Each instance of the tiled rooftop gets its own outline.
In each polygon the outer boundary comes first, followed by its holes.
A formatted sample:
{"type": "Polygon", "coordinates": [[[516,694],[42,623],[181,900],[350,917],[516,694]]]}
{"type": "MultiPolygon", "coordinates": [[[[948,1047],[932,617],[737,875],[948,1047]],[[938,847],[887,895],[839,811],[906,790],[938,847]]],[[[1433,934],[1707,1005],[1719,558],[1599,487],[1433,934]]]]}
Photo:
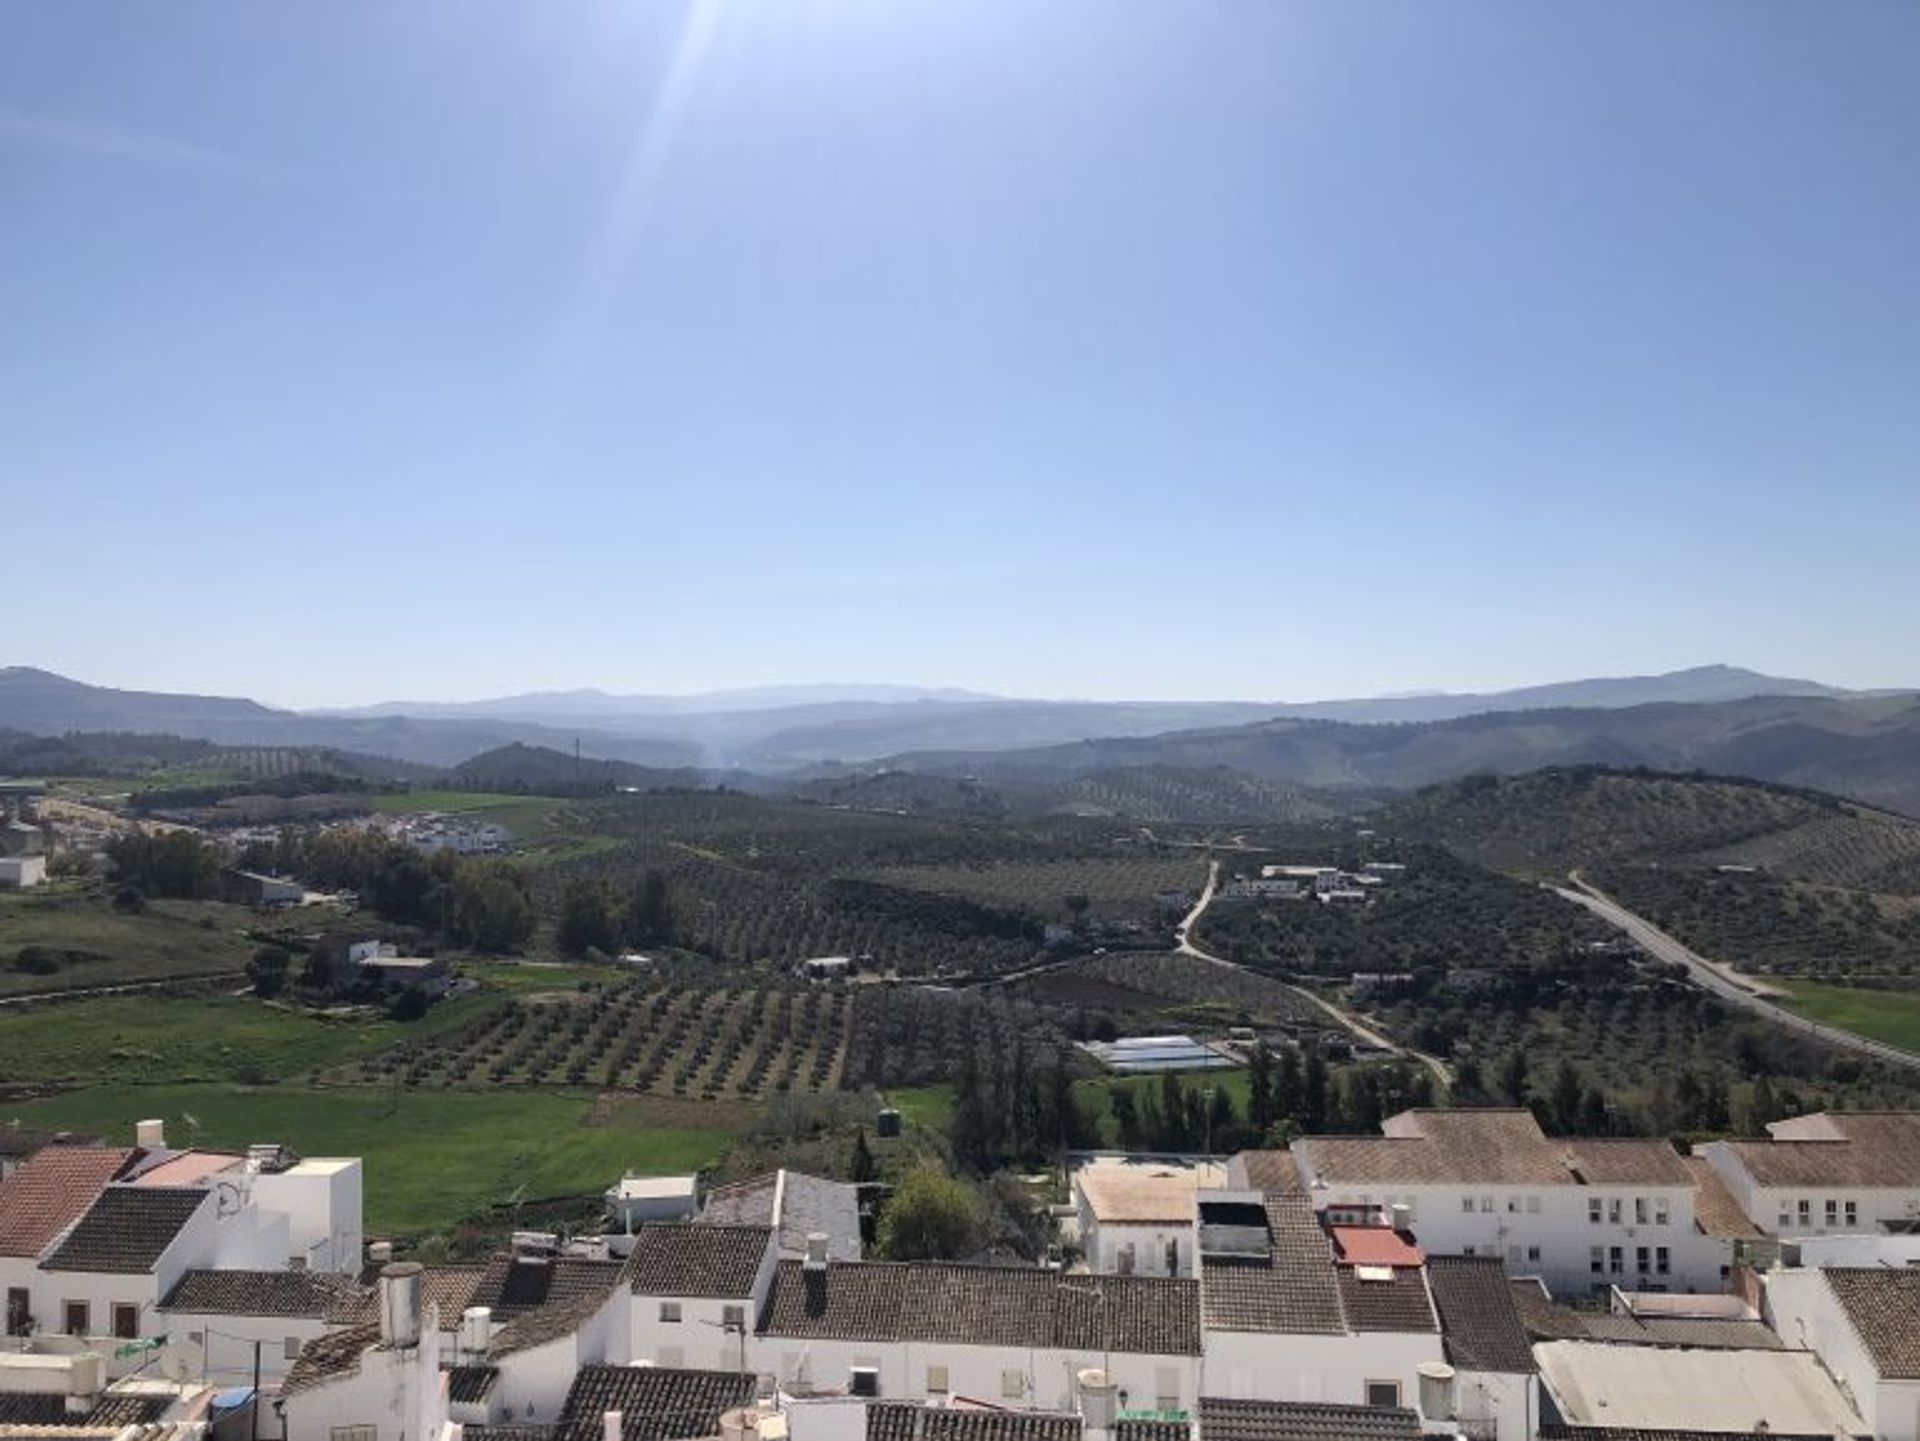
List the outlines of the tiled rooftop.
{"type": "Polygon", "coordinates": [[[197,1211],[210,1202],[211,1192],[197,1188],[171,1188],[112,1185],[102,1191],[85,1214],[41,1265],[44,1270],[136,1274],[150,1271],[197,1211]]]}
{"type": "Polygon", "coordinates": [[[590,1365],[579,1368],[564,1402],[556,1429],[556,1441],[601,1441],[604,1413],[621,1412],[623,1441],[669,1441],[718,1435],[720,1415],[754,1401],[756,1381],[752,1374],[675,1368],[590,1365]]]}
{"type": "Polygon", "coordinates": [[[1202,1398],[1200,1402],[1200,1441],[1419,1441],[1421,1430],[1417,1415],[1412,1410],[1298,1402],[1271,1402],[1202,1398]]]}
{"type": "Polygon", "coordinates": [[[320,1272],[204,1269],[186,1272],[159,1305],[161,1310],[241,1316],[325,1318],[363,1293],[347,1278],[320,1272]]]}
{"type": "MultiPolygon", "coordinates": [[[[568,1256],[530,1257],[503,1254],[492,1257],[465,1305],[490,1308],[496,1322],[506,1322],[524,1313],[584,1295],[602,1295],[618,1282],[624,1265],[620,1261],[568,1256]]],[[[443,1313],[443,1324],[451,1320],[443,1313]]]]}
{"type": "Polygon", "coordinates": [[[1037,1268],[976,1266],[941,1263],[833,1263],[823,1271],[808,1271],[800,1262],[781,1262],[759,1324],[762,1333],[799,1339],[886,1340],[1120,1351],[1139,1354],[1198,1355],[1200,1348],[1198,1285],[1188,1279],[1134,1276],[1063,1275],[1037,1268]]]}
{"type": "Polygon", "coordinates": [[[1448,1362],[1463,1370],[1511,1374],[1531,1374],[1535,1369],[1530,1342],[1515,1305],[1514,1292],[1498,1257],[1439,1256],[1428,1258],[1428,1283],[1439,1316],[1448,1362]]]}
{"type": "Polygon", "coordinates": [[[139,1155],[128,1149],[62,1147],[41,1149],[0,1185],[0,1256],[37,1257],[91,1205],[102,1189],[139,1155]]]}
{"type": "Polygon", "coordinates": [[[1018,1410],[936,1407],[904,1403],[879,1402],[866,1407],[866,1441],[1079,1441],[1083,1431],[1079,1415],[1018,1410]]]}
{"type": "Polygon", "coordinates": [[[669,1223],[644,1225],[635,1232],[634,1245],[625,1267],[625,1280],[635,1294],[674,1297],[748,1298],[773,1234],[770,1227],[669,1223]]]}
{"type": "Polygon", "coordinates": [[[1889,1268],[1835,1268],[1826,1268],[1822,1273],[1857,1334],[1866,1346],[1882,1379],[1920,1380],[1920,1271],[1889,1268]]]}

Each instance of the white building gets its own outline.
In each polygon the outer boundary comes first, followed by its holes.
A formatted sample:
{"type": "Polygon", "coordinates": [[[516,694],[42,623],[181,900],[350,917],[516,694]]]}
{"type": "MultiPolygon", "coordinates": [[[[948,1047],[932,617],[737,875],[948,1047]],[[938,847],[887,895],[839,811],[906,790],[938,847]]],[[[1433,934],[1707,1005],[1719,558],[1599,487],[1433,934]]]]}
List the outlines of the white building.
{"type": "Polygon", "coordinates": [[[284,1441],[431,1441],[448,1421],[448,1378],[442,1370],[441,1319],[431,1304],[422,1309],[419,1265],[400,1262],[385,1269],[380,1280],[380,1321],[334,1332],[306,1346],[284,1380],[279,1401],[284,1441]]]}
{"type": "Polygon", "coordinates": [[[1697,1146],[1695,1153],[1713,1167],[1748,1218],[1761,1230],[1784,1239],[1815,1235],[1913,1229],[1920,1224],[1920,1112],[1822,1112],[1769,1124],[1769,1141],[1714,1141],[1697,1146]]]}
{"type": "Polygon", "coordinates": [[[20,855],[16,856],[0,856],[0,889],[22,889],[34,887],[44,883],[47,875],[47,861],[44,855],[20,855]]]}
{"type": "Polygon", "coordinates": [[[1077,1160],[1070,1174],[1081,1251],[1090,1270],[1105,1274],[1192,1276],[1197,1265],[1195,1197],[1224,1184],[1225,1172],[1216,1162],[1183,1157],[1102,1155],[1077,1160]]]}
{"type": "Polygon", "coordinates": [[[1872,1435],[1884,1441],[1913,1441],[1920,1436],[1920,1271],[1882,1267],[1776,1268],[1764,1277],[1764,1301],[1771,1322],[1786,1343],[1811,1349],[1845,1389],[1872,1435]]]}
{"type": "Polygon", "coordinates": [[[625,1175],[603,1194],[612,1225],[629,1232],[637,1225],[650,1222],[691,1220],[697,1208],[698,1178],[692,1174],[660,1176],[625,1175]]]}
{"type": "Polygon", "coordinates": [[[1851,1437],[1868,1431],[1854,1406],[1812,1352],[1772,1350],[1712,1350],[1614,1344],[1582,1340],[1557,1340],[1535,1345],[1548,1417],[1559,1424],[1580,1429],[1595,1441],[1611,1430],[1643,1438],[1648,1432],[1762,1434],[1851,1437]]]}
{"type": "Polygon", "coordinates": [[[1603,1292],[1617,1283],[1643,1290],[1717,1290],[1723,1288],[1733,1253],[1732,1241],[1702,1225],[1696,1214],[1696,1182],[1681,1156],[1663,1141],[1546,1137],[1528,1110],[1411,1110],[1386,1119],[1381,1137],[1308,1137],[1291,1147],[1301,1186],[1318,1210],[1397,1206],[1430,1253],[1500,1257],[1513,1275],[1542,1277],[1556,1293],[1603,1292]]]}
{"type": "Polygon", "coordinates": [[[766,1226],[773,1227],[780,1256],[786,1259],[803,1259],[811,1238],[824,1237],[828,1259],[839,1261],[861,1260],[863,1250],[858,1186],[783,1168],[712,1189],[704,1201],[698,1219],[703,1224],[766,1226]]]}

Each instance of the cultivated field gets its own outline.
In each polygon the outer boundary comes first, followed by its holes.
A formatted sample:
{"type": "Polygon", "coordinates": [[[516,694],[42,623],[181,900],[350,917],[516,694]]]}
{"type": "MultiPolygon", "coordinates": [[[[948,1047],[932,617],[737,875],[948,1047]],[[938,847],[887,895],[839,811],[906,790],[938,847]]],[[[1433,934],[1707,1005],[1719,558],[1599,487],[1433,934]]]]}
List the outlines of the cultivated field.
{"type": "Polygon", "coordinates": [[[1155,896],[1162,892],[1199,892],[1206,879],[1206,862],[1191,855],[1166,857],[1006,862],[976,866],[892,867],[870,873],[870,878],[886,885],[966,898],[987,905],[1025,912],[1049,921],[1064,922],[1072,916],[1066,897],[1086,896],[1089,920],[1146,921],[1155,917],[1155,896]]]}

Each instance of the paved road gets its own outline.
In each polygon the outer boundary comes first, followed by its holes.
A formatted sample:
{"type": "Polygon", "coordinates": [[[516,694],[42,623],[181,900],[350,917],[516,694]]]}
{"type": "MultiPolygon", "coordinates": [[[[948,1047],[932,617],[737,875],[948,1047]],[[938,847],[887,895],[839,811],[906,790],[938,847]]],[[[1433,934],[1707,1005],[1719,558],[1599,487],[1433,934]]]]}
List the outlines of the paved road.
{"type": "MultiPolygon", "coordinates": [[[[1454,1082],[1451,1068],[1438,1058],[1398,1044],[1310,990],[1287,982],[1278,982],[1306,1002],[1315,1007],[1364,1043],[1419,1062],[1428,1069],[1443,1088],[1450,1088],[1454,1082]]],[[[1176,929],[1177,948],[1179,952],[1229,969],[1248,970],[1237,963],[1209,952],[1195,944],[1191,938],[1192,931],[1216,895],[1220,872],[1219,861],[1211,861],[1206,885],[1196,904],[1176,929]]]]}
{"type": "Polygon", "coordinates": [[[1728,967],[1702,957],[1671,936],[1573,874],[1568,887],[1549,887],[1564,899],[1580,905],[1626,933],[1656,959],[1684,967],[1699,985],[1730,1003],[1790,1029],[1840,1047],[1908,1068],[1920,1069],[1920,1055],[1852,1032],[1818,1023],[1778,1004],[1772,997],[1784,994],[1776,988],[1739,976],[1728,967]]]}

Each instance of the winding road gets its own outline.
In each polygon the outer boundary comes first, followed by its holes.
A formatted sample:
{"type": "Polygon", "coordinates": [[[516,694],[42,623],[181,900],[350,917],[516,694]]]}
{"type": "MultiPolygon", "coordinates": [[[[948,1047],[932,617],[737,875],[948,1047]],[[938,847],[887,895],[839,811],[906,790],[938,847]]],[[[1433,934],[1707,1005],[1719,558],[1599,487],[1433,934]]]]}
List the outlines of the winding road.
{"type": "Polygon", "coordinates": [[[1629,910],[1573,873],[1567,886],[1547,887],[1563,898],[1581,906],[1624,932],[1656,960],[1684,967],[1697,984],[1727,1002],[1790,1029],[1839,1047],[1908,1068],[1920,1070],[1920,1055],[1865,1036],[1808,1019],[1779,1004],[1777,999],[1789,993],[1740,973],[1725,964],[1702,957],[1640,915],[1629,910]]]}
{"type": "MultiPolygon", "coordinates": [[[[1352,1014],[1336,1006],[1310,990],[1289,982],[1276,981],[1304,1001],[1318,1009],[1360,1041],[1393,1054],[1417,1061],[1430,1071],[1442,1088],[1451,1088],[1454,1079],[1451,1068],[1438,1058],[1399,1044],[1368,1026],[1352,1014]]],[[[1238,963],[1216,955],[1195,944],[1191,938],[1193,930],[1217,894],[1221,863],[1210,859],[1207,883],[1195,905],[1177,927],[1175,932],[1178,952],[1222,967],[1261,975],[1238,963]]]]}

